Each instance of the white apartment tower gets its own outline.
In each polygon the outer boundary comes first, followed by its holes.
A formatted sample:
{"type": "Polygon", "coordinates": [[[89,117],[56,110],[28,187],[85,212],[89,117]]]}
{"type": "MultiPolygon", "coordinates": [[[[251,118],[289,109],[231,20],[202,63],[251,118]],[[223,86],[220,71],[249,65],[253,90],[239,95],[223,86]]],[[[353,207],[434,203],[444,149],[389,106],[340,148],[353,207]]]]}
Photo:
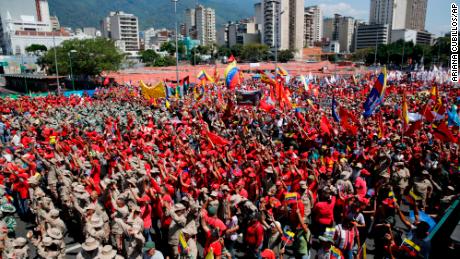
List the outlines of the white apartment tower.
{"type": "Polygon", "coordinates": [[[129,14],[119,11],[115,12],[111,12],[109,18],[110,16],[110,31],[111,39],[115,41],[117,46],[119,46],[122,51],[136,55],[140,48],[138,18],[132,14],[129,14]]]}
{"type": "Polygon", "coordinates": [[[421,31],[425,30],[425,26],[427,6],[427,0],[370,0],[370,11],[369,24],[389,24],[390,30],[409,29],[414,30],[421,31]]]}
{"type": "Polygon", "coordinates": [[[261,2],[261,10],[263,18],[262,23],[262,43],[263,43],[274,48],[276,47],[281,50],[290,49],[295,51],[296,58],[300,58],[304,44],[304,0],[265,0],[261,2]]]}
{"type": "Polygon", "coordinates": [[[317,6],[311,6],[305,8],[305,17],[304,22],[305,20],[304,29],[304,34],[305,42],[304,42],[306,47],[310,47],[314,46],[314,43],[317,42],[321,41],[323,29],[323,21],[321,9],[317,6]]]}
{"type": "Polygon", "coordinates": [[[185,17],[185,34],[186,36],[190,36],[190,32],[195,28],[196,24],[195,22],[196,18],[195,9],[191,8],[187,9],[186,8],[185,17]]]}
{"type": "Polygon", "coordinates": [[[197,34],[197,38],[202,45],[210,45],[216,42],[217,38],[216,31],[215,14],[215,10],[211,8],[207,8],[201,5],[197,5],[195,9],[195,22],[197,34]]]}

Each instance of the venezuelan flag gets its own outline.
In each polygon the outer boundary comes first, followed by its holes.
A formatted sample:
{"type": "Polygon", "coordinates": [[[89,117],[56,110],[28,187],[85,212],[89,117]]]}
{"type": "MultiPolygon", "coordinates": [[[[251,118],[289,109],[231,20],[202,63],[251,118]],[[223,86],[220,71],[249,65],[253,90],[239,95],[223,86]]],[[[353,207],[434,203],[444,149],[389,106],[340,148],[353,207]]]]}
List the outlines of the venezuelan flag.
{"type": "Polygon", "coordinates": [[[201,70],[199,74],[198,73],[197,78],[201,81],[203,81],[207,79],[206,74],[207,73],[203,70],[201,70]]]}
{"type": "Polygon", "coordinates": [[[386,68],[383,68],[383,70],[379,75],[375,83],[364,104],[364,108],[365,110],[364,114],[363,114],[365,118],[367,118],[371,116],[381,103],[384,97],[384,95],[386,87],[387,75],[386,68]]]}
{"type": "Polygon", "coordinates": [[[339,249],[333,246],[331,246],[330,251],[331,252],[330,257],[332,259],[332,258],[335,259],[340,259],[344,258],[343,255],[342,251],[339,249]]]}
{"type": "Polygon", "coordinates": [[[182,232],[181,231],[179,235],[179,239],[178,250],[179,254],[187,254],[187,251],[188,245],[182,232]]]}
{"type": "Polygon", "coordinates": [[[291,244],[294,240],[295,233],[294,233],[291,231],[284,229],[282,239],[286,244],[291,244]]]}
{"type": "Polygon", "coordinates": [[[228,65],[224,72],[225,81],[228,88],[234,89],[240,82],[240,80],[239,71],[237,65],[236,60],[235,60],[228,65]]]}
{"type": "Polygon", "coordinates": [[[289,193],[285,193],[285,201],[290,201],[297,200],[297,193],[293,192],[287,192],[289,193]]]}
{"type": "Polygon", "coordinates": [[[279,76],[288,76],[289,74],[285,69],[280,66],[277,66],[276,71],[276,75],[279,76]]]}

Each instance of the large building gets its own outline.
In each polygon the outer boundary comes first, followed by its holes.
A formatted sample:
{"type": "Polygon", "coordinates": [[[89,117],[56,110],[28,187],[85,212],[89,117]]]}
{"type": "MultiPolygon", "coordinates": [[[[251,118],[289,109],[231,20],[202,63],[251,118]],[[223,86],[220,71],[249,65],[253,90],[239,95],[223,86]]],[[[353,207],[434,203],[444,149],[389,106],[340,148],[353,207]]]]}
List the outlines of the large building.
{"type": "Polygon", "coordinates": [[[378,45],[384,44],[388,44],[390,39],[390,32],[388,24],[373,24],[369,25],[365,24],[358,24],[356,31],[356,44],[355,42],[356,49],[370,48],[374,48],[378,45]]]}
{"type": "Polygon", "coordinates": [[[258,30],[258,26],[255,22],[254,18],[249,19],[244,19],[237,22],[230,22],[226,24],[221,28],[219,29],[217,39],[218,37],[218,44],[228,46],[226,47],[231,47],[237,44],[243,44],[241,45],[256,43],[260,43],[260,35],[258,30]]]}
{"type": "Polygon", "coordinates": [[[57,28],[56,19],[51,19],[47,0],[0,0],[0,53],[7,55],[21,55],[26,53],[25,49],[32,44],[39,44],[44,45],[48,48],[58,45],[64,41],[73,38],[73,35],[64,31],[52,31],[57,28]]]}
{"type": "Polygon", "coordinates": [[[315,42],[321,41],[323,29],[323,21],[321,9],[317,6],[311,6],[305,8],[304,29],[304,35],[305,41],[304,43],[306,47],[313,47],[315,42]]]}
{"type": "Polygon", "coordinates": [[[114,12],[110,12],[109,19],[110,17],[110,38],[115,41],[116,45],[125,53],[129,53],[133,56],[136,56],[138,51],[140,50],[139,31],[138,19],[135,15],[122,12],[123,11],[118,11],[114,12]]]}
{"type": "Polygon", "coordinates": [[[215,10],[211,8],[207,8],[201,5],[197,5],[195,9],[195,15],[196,19],[195,19],[197,39],[200,40],[201,45],[210,45],[216,42],[217,38],[216,33],[215,10]]]}
{"type": "Polygon", "coordinates": [[[323,27],[322,38],[326,40],[332,40],[334,32],[334,20],[336,19],[328,17],[330,18],[325,18],[323,21],[323,27]]]}
{"type": "Polygon", "coordinates": [[[186,9],[185,14],[185,36],[187,36],[194,40],[199,40],[201,45],[210,45],[217,42],[216,22],[215,11],[214,9],[205,7],[202,5],[198,5],[194,8],[186,9]]]}
{"type": "Polygon", "coordinates": [[[196,29],[195,9],[191,8],[187,8],[185,12],[185,36],[190,36],[196,29]]]}
{"type": "MultiPolygon", "coordinates": [[[[262,22],[261,28],[262,34],[262,43],[263,43],[273,48],[277,48],[281,50],[290,49],[295,51],[295,58],[301,58],[304,44],[304,0],[265,0],[261,2],[262,22]]],[[[256,21],[259,15],[256,12],[256,21]]],[[[256,11],[259,6],[256,5],[256,11]]]]}
{"type": "Polygon", "coordinates": [[[427,0],[370,0],[370,9],[369,24],[389,24],[390,30],[409,29],[414,30],[421,31],[425,30],[425,26],[427,6],[427,0]]]}
{"type": "Polygon", "coordinates": [[[427,8],[427,4],[428,0],[408,0],[407,7],[407,15],[406,28],[419,31],[425,31],[425,27],[427,8]]]}
{"type": "Polygon", "coordinates": [[[355,19],[351,17],[347,17],[337,14],[335,14],[333,18],[328,18],[324,19],[323,28],[323,38],[326,42],[333,41],[337,41],[339,44],[341,53],[349,53],[354,51],[355,47],[355,39],[356,23],[355,19]]]}

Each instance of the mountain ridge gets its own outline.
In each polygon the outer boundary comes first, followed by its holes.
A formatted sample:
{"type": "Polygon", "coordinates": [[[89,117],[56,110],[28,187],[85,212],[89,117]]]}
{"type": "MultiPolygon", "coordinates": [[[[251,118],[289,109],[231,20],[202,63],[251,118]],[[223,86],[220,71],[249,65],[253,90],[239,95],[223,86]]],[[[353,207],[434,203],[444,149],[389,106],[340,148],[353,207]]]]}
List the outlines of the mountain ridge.
{"type": "MultiPolygon", "coordinates": [[[[76,1],[62,0],[50,0],[49,3],[51,15],[56,15],[59,19],[61,26],[74,28],[89,27],[93,27],[100,28],[100,20],[109,15],[109,11],[123,11],[127,13],[131,13],[139,17],[139,26],[141,30],[151,27],[158,28],[174,28],[174,6],[171,0],[80,0],[76,1]]],[[[216,28],[226,22],[254,16],[254,3],[259,2],[256,0],[202,0],[197,2],[207,7],[215,8],[216,14],[216,28]]],[[[177,6],[177,14],[179,23],[184,22],[185,8],[193,8],[197,0],[179,0],[177,6]]]]}

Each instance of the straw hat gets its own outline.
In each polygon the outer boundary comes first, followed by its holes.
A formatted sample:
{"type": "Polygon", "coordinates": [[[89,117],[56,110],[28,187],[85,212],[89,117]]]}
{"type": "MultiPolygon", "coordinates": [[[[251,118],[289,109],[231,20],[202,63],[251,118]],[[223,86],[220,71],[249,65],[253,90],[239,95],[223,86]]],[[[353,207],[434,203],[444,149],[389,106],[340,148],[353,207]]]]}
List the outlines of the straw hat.
{"type": "Polygon", "coordinates": [[[99,246],[99,242],[95,239],[92,237],[88,237],[82,245],[83,250],[88,251],[92,251],[98,248],[99,246]]]}
{"type": "Polygon", "coordinates": [[[102,227],[104,223],[102,219],[100,218],[102,217],[97,216],[93,216],[89,222],[88,223],[94,228],[98,228],[102,227]]]}
{"type": "Polygon", "coordinates": [[[47,235],[54,239],[55,239],[59,240],[63,238],[63,235],[61,231],[57,228],[51,228],[47,230],[47,235]]]}
{"type": "Polygon", "coordinates": [[[117,251],[112,248],[113,247],[109,245],[105,245],[101,250],[97,258],[104,259],[113,259],[117,255],[117,251]]]}

